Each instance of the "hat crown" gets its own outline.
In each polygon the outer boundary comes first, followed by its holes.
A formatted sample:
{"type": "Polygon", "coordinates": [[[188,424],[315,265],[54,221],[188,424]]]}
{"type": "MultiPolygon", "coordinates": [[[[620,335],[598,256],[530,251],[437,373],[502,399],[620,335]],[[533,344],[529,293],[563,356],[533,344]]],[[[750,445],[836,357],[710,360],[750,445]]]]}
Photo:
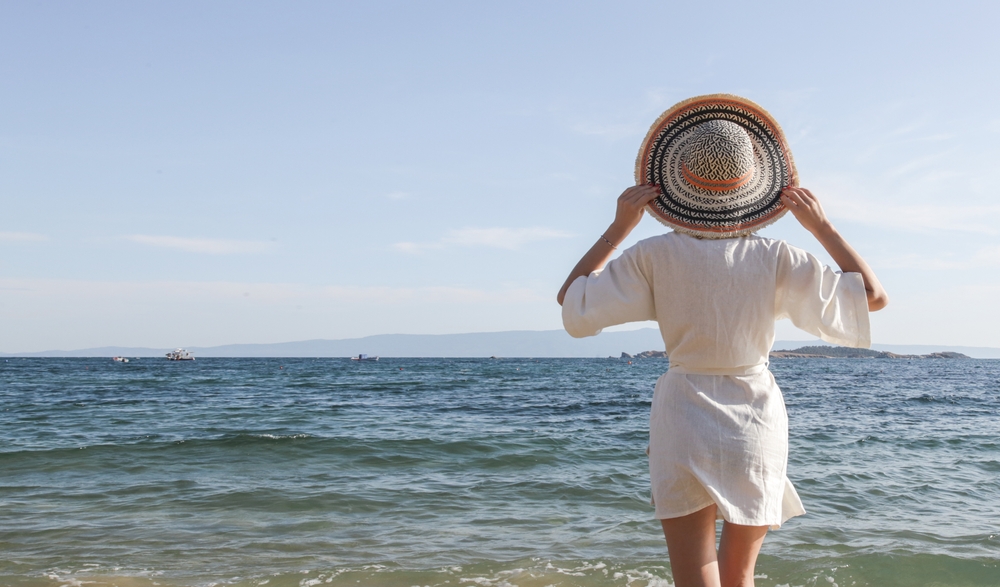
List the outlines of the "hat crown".
{"type": "Polygon", "coordinates": [[[682,155],[682,175],[689,184],[712,191],[729,191],[745,185],[752,179],[755,168],[755,160],[752,142],[745,129],[735,123],[723,120],[710,120],[697,125],[692,131],[692,136],[682,155]]]}

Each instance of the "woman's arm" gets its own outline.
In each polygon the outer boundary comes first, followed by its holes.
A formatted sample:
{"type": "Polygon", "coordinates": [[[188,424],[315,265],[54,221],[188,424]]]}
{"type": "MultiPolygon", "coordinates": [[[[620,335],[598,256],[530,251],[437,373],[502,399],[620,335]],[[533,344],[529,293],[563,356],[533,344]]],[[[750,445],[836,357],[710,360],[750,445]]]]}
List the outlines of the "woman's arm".
{"type": "Polygon", "coordinates": [[[838,265],[842,272],[856,272],[862,275],[866,291],[869,311],[876,311],[885,307],[889,301],[887,295],[872,269],[839,233],[827,218],[817,198],[808,189],[788,187],[781,194],[781,199],[805,229],[814,235],[838,265]]]}
{"type": "Polygon", "coordinates": [[[659,186],[644,185],[627,188],[618,199],[615,219],[604,233],[575,266],[557,295],[558,304],[562,305],[568,288],[576,278],[588,275],[594,271],[602,268],[610,258],[614,249],[621,243],[641,220],[645,206],[659,194],[659,186]]]}

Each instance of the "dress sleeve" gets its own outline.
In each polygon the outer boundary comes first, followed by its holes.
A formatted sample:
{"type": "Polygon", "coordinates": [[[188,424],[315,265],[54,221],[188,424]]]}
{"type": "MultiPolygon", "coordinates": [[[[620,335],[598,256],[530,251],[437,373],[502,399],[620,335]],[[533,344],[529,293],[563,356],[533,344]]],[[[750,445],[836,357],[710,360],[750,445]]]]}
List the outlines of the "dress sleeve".
{"type": "Polygon", "coordinates": [[[852,347],[869,348],[871,344],[870,324],[866,292],[861,274],[852,272],[844,273],[833,270],[805,251],[782,242],[779,247],[775,311],[776,319],[789,318],[795,326],[830,343],[852,347]]]}
{"type": "Polygon", "coordinates": [[[572,282],[565,295],[562,310],[563,325],[568,333],[575,338],[597,335],[605,327],[635,321],[655,320],[655,308],[650,284],[651,280],[640,249],[640,243],[626,250],[617,258],[610,261],[602,270],[596,271],[587,276],[581,276],[572,282]]]}

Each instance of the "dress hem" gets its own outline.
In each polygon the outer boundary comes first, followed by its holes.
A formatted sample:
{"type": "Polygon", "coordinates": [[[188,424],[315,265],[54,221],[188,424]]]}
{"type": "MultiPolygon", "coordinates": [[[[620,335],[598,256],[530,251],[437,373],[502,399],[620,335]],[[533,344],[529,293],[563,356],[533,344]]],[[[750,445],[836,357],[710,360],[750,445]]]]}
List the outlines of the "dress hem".
{"type": "Polygon", "coordinates": [[[718,505],[715,501],[710,499],[706,502],[694,508],[684,510],[680,513],[674,514],[660,515],[658,511],[654,515],[655,519],[661,520],[677,518],[692,514],[712,505],[718,505]]]}
{"type": "Polygon", "coordinates": [[[732,516],[727,517],[724,513],[722,508],[715,500],[711,500],[692,509],[682,511],[682,513],[667,515],[654,514],[654,519],[660,520],[673,519],[686,516],[697,512],[712,505],[716,505],[717,509],[716,520],[721,520],[734,525],[757,527],[766,526],[771,530],[777,530],[786,522],[790,519],[805,514],[805,510],[791,515],[779,522],[768,522],[758,523],[758,522],[732,516]]]}

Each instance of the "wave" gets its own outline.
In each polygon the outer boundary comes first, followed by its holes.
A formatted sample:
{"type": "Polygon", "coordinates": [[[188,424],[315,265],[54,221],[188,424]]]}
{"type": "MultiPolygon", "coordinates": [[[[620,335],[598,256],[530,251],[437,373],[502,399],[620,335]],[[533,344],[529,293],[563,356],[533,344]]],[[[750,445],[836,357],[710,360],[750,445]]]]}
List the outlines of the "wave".
{"type": "Polygon", "coordinates": [[[169,450],[176,448],[207,447],[238,448],[251,446],[298,442],[305,440],[326,440],[307,433],[277,434],[267,433],[229,433],[211,437],[180,438],[170,435],[160,435],[156,434],[124,437],[112,442],[97,443],[76,446],[42,447],[27,446],[0,451],[0,464],[13,462],[20,459],[39,457],[51,460],[63,457],[69,457],[78,462],[86,457],[117,452],[145,452],[169,450]]]}
{"type": "MultiPolygon", "coordinates": [[[[89,587],[108,587],[125,584],[138,587],[222,584],[232,587],[350,587],[381,585],[418,585],[428,587],[534,587],[551,585],[570,587],[672,587],[674,583],[667,560],[616,560],[609,558],[590,560],[565,560],[532,557],[509,561],[456,562],[431,568],[406,568],[390,561],[329,567],[304,560],[301,568],[264,570],[260,568],[233,569],[231,574],[137,570],[129,575],[121,569],[92,564],[78,571],[51,569],[38,576],[20,576],[0,574],[0,579],[10,583],[53,587],[65,585],[85,585],[89,587]]],[[[756,584],[760,587],[813,586],[890,587],[994,587],[1000,569],[995,559],[966,559],[930,554],[886,553],[873,555],[808,558],[799,560],[784,560],[762,555],[757,566],[756,584]]]]}

